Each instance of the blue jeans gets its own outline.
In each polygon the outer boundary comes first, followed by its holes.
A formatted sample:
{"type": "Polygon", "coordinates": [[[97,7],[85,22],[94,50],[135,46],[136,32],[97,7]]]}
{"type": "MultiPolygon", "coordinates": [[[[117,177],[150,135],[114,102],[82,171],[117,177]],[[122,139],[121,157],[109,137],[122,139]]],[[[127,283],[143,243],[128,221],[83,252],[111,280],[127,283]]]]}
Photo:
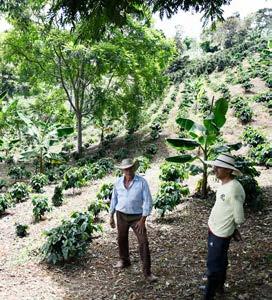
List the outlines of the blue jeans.
{"type": "Polygon", "coordinates": [[[209,232],[208,239],[208,246],[207,269],[207,273],[208,283],[206,287],[205,295],[205,299],[213,299],[215,294],[219,289],[223,289],[226,278],[226,274],[228,263],[228,251],[231,237],[225,238],[217,237],[211,232],[209,232]]]}

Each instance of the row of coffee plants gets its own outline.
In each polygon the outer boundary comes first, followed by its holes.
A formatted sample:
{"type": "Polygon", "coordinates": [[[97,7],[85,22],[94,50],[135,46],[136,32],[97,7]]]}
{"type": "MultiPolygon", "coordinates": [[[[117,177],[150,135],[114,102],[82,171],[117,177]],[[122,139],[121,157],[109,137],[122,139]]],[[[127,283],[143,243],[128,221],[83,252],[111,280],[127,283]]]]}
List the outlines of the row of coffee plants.
{"type": "Polygon", "coordinates": [[[250,126],[247,126],[244,130],[242,138],[243,138],[244,143],[250,146],[249,153],[248,153],[250,158],[255,164],[270,167],[272,166],[272,143],[268,141],[263,133],[256,129],[250,126]]]}
{"type": "Polygon", "coordinates": [[[177,86],[174,86],[174,90],[170,97],[170,101],[163,106],[161,112],[155,117],[150,126],[151,131],[150,134],[152,140],[154,140],[158,139],[162,130],[163,126],[163,125],[167,120],[169,114],[175,104],[179,89],[179,85],[175,85],[177,86]]]}
{"type": "Polygon", "coordinates": [[[242,124],[246,124],[252,121],[253,115],[253,111],[251,107],[249,106],[247,98],[239,96],[238,96],[231,99],[231,106],[233,107],[235,116],[240,120],[242,124]]]}

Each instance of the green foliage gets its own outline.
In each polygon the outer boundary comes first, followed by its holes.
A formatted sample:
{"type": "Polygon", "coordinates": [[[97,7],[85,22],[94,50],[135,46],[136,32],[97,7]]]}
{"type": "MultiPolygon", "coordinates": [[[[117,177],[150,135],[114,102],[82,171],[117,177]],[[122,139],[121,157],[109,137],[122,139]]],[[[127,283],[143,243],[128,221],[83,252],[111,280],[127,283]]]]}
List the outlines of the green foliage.
{"type": "Polygon", "coordinates": [[[238,176],[237,179],[240,182],[244,189],[246,197],[245,200],[245,205],[250,209],[254,211],[256,211],[261,210],[264,206],[264,201],[263,197],[262,192],[258,184],[258,183],[254,177],[258,176],[261,174],[254,167],[252,163],[246,159],[241,157],[236,157],[235,159],[236,163],[236,167],[244,174],[242,176],[238,176]]]}
{"type": "Polygon", "coordinates": [[[211,110],[211,113],[203,119],[203,124],[199,124],[190,119],[182,118],[177,118],[177,122],[180,127],[187,132],[190,137],[191,138],[167,139],[167,143],[178,151],[182,151],[182,153],[187,150],[192,150],[199,149],[201,152],[201,154],[195,154],[195,151],[191,154],[187,153],[174,157],[170,157],[166,159],[168,162],[177,163],[186,163],[191,162],[197,159],[203,164],[202,197],[207,198],[207,167],[204,161],[208,160],[210,155],[212,152],[212,147],[217,141],[220,136],[220,128],[225,124],[226,120],[226,115],[228,108],[228,102],[222,98],[217,100],[211,110]]]}
{"type": "Polygon", "coordinates": [[[12,186],[9,192],[12,199],[15,203],[22,202],[26,200],[29,196],[30,188],[26,183],[22,182],[18,182],[13,185],[12,186]]]}
{"type": "Polygon", "coordinates": [[[39,221],[46,212],[50,212],[51,210],[48,203],[48,197],[43,195],[36,195],[32,197],[33,213],[35,220],[35,221],[39,221]]]}
{"type": "Polygon", "coordinates": [[[29,227],[28,225],[15,223],[16,229],[16,234],[17,236],[22,238],[23,237],[27,236],[28,232],[27,234],[27,231],[29,227]]]}
{"type": "Polygon", "coordinates": [[[0,194],[0,215],[2,215],[5,211],[6,209],[10,207],[11,203],[10,195],[8,194],[0,194]]]}
{"type": "Polygon", "coordinates": [[[29,178],[31,174],[29,171],[28,172],[24,166],[14,166],[10,168],[9,167],[8,176],[9,176],[13,179],[17,179],[16,180],[20,179],[29,178]]]}
{"type": "Polygon", "coordinates": [[[127,148],[121,148],[114,154],[114,158],[117,160],[122,160],[128,157],[129,156],[129,152],[127,148]]]}
{"type": "Polygon", "coordinates": [[[161,173],[159,177],[161,180],[166,181],[175,181],[180,182],[187,178],[188,178],[188,170],[187,170],[185,165],[179,165],[171,163],[166,163],[168,162],[164,163],[160,166],[161,173]]]}
{"type": "Polygon", "coordinates": [[[94,224],[94,217],[92,213],[86,212],[85,213],[79,212],[74,212],[71,216],[71,220],[63,220],[61,225],[44,233],[47,239],[41,250],[44,258],[47,262],[55,264],[59,262],[67,261],[73,258],[79,257],[85,254],[87,247],[89,243],[92,239],[94,233],[102,230],[101,226],[94,224]]]}
{"type": "Polygon", "coordinates": [[[72,142],[68,143],[70,142],[65,142],[63,145],[61,150],[65,152],[69,152],[68,153],[72,151],[73,149],[74,151],[75,146],[72,142]]]}
{"type": "Polygon", "coordinates": [[[232,101],[232,103],[235,111],[235,115],[239,120],[240,118],[241,123],[244,124],[249,123],[252,119],[253,115],[253,111],[244,98],[238,97],[232,101]]]}
{"type": "Polygon", "coordinates": [[[189,189],[186,187],[181,186],[180,183],[175,182],[171,181],[172,182],[163,182],[160,187],[160,189],[154,201],[154,208],[158,209],[159,211],[160,217],[164,217],[166,211],[172,211],[177,205],[181,203],[182,199],[182,196],[187,196],[189,193],[189,189]]]}
{"type": "Polygon", "coordinates": [[[158,146],[155,144],[150,144],[146,147],[145,152],[147,155],[151,155],[152,156],[156,154],[158,150],[158,146]]]}
{"type": "Polygon", "coordinates": [[[243,132],[243,136],[242,137],[244,142],[249,145],[253,147],[255,147],[260,144],[263,144],[266,140],[265,136],[260,132],[256,129],[251,126],[247,126],[244,130],[243,132]]]}
{"type": "Polygon", "coordinates": [[[75,189],[76,188],[80,188],[86,184],[86,179],[87,173],[86,175],[85,171],[88,172],[84,167],[79,168],[77,167],[72,167],[65,172],[63,178],[62,187],[66,190],[71,188],[75,189]]]}
{"type": "Polygon", "coordinates": [[[108,211],[109,209],[109,205],[104,200],[100,199],[101,200],[96,200],[96,201],[91,203],[88,208],[88,211],[93,214],[95,218],[98,218],[99,213],[103,211],[108,211]]]}
{"type": "Polygon", "coordinates": [[[5,179],[0,178],[0,192],[3,188],[7,188],[8,187],[8,183],[7,182],[5,179]]]}
{"type": "Polygon", "coordinates": [[[253,86],[254,88],[254,86],[250,81],[249,79],[245,81],[241,84],[245,91],[246,92],[250,91],[253,86]]]}
{"type": "Polygon", "coordinates": [[[139,166],[137,170],[137,172],[141,174],[145,174],[146,171],[149,167],[150,169],[150,162],[149,158],[148,158],[144,156],[139,156],[141,157],[137,157],[137,159],[139,166]]]}
{"type": "Polygon", "coordinates": [[[38,174],[31,177],[30,184],[34,192],[39,193],[41,193],[43,191],[43,187],[47,184],[48,184],[48,177],[46,175],[42,174],[38,174]]]}
{"type": "Polygon", "coordinates": [[[111,197],[113,192],[114,185],[112,183],[106,184],[106,183],[101,186],[99,191],[96,196],[98,200],[103,200],[105,202],[110,202],[111,197]]]}
{"type": "Polygon", "coordinates": [[[254,163],[258,165],[262,165],[268,167],[272,167],[272,143],[271,143],[265,142],[267,143],[260,144],[255,147],[252,147],[249,152],[249,155],[254,162],[254,163]]]}
{"type": "Polygon", "coordinates": [[[58,207],[62,205],[63,203],[64,198],[63,195],[63,189],[61,185],[57,185],[54,190],[54,193],[52,197],[52,202],[53,206],[58,207]]]}

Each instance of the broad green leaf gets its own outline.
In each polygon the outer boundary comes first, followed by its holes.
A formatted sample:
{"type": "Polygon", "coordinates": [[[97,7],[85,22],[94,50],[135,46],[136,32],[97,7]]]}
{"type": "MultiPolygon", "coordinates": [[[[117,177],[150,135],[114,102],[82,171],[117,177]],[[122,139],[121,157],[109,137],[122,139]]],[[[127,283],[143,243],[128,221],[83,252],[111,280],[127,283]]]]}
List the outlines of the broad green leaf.
{"type": "Polygon", "coordinates": [[[72,127],[66,127],[62,128],[58,128],[57,131],[57,136],[59,137],[63,137],[73,133],[74,132],[74,128],[72,127]]]}
{"type": "Polygon", "coordinates": [[[190,132],[197,133],[201,133],[205,132],[205,128],[201,125],[189,119],[181,118],[177,118],[176,122],[183,128],[188,131],[190,132]]]}
{"type": "Polygon", "coordinates": [[[173,147],[178,150],[192,150],[200,146],[201,145],[197,142],[193,140],[187,139],[166,139],[167,143],[173,147]]]}
{"type": "Polygon", "coordinates": [[[185,154],[183,155],[171,157],[166,158],[166,161],[174,163],[185,163],[190,162],[196,159],[196,157],[188,154],[185,154]]]}
{"type": "Polygon", "coordinates": [[[195,176],[196,175],[203,173],[203,168],[200,167],[196,165],[192,164],[191,163],[189,170],[191,175],[195,176]]]}
{"type": "Polygon", "coordinates": [[[228,110],[228,102],[226,99],[220,98],[220,99],[216,101],[215,106],[213,110],[214,116],[214,123],[220,128],[224,125],[226,121],[226,117],[225,117],[228,110]]]}

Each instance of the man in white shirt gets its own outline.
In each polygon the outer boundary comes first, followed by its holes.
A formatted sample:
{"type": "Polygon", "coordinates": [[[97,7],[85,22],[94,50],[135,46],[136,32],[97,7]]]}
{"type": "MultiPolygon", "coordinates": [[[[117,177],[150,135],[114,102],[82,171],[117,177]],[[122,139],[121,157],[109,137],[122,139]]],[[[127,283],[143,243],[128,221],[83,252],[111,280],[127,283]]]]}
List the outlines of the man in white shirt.
{"type": "Polygon", "coordinates": [[[245,198],[245,193],[242,186],[234,177],[234,175],[241,175],[241,172],[235,168],[235,159],[228,153],[220,155],[215,161],[206,161],[206,164],[213,166],[214,172],[217,178],[221,181],[222,185],[218,189],[216,195],[216,201],[211,212],[208,223],[209,228],[208,243],[207,272],[207,276],[208,282],[206,286],[204,299],[207,300],[214,299],[214,297],[217,292],[222,293],[224,290],[224,285],[226,278],[226,274],[228,263],[228,252],[230,241],[232,237],[237,241],[241,240],[241,237],[237,227],[244,222],[244,212],[243,205],[245,198]]]}
{"type": "Polygon", "coordinates": [[[128,236],[129,232],[129,228],[132,228],[137,237],[139,245],[139,251],[143,266],[143,272],[146,279],[150,282],[156,281],[158,279],[151,272],[151,260],[146,227],[145,225],[146,219],[151,213],[152,209],[152,197],[146,180],[141,176],[135,174],[136,166],[137,163],[131,159],[124,159],[119,167],[123,172],[123,176],[117,179],[113,191],[110,208],[110,227],[115,228],[114,214],[116,213],[117,222],[118,240],[119,255],[120,259],[115,267],[120,268],[124,268],[130,266],[129,249],[128,236]]]}

